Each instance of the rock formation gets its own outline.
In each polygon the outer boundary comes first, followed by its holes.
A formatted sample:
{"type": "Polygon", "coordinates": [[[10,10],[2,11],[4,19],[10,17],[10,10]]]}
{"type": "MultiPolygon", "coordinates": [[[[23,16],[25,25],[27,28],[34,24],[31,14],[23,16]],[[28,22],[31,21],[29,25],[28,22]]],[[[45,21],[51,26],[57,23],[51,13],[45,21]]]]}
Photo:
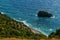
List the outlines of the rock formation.
{"type": "Polygon", "coordinates": [[[38,13],[38,17],[47,17],[48,18],[53,16],[53,15],[45,11],[39,11],[38,13]]]}

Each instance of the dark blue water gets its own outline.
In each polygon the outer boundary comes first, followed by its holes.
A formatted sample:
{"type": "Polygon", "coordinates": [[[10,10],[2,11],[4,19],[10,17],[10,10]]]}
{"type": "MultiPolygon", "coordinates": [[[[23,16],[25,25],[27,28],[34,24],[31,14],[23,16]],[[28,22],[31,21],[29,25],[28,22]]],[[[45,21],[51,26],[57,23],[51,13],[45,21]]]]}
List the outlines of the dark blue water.
{"type": "Polygon", "coordinates": [[[60,0],[0,0],[0,12],[4,12],[4,13],[12,18],[17,19],[15,20],[22,21],[23,22],[31,28],[35,29],[42,32],[43,34],[48,35],[52,32],[53,32],[57,29],[60,28],[60,0]],[[39,18],[36,16],[39,10],[41,10],[48,11],[48,12],[53,14],[55,17],[53,18],[39,18]]]}

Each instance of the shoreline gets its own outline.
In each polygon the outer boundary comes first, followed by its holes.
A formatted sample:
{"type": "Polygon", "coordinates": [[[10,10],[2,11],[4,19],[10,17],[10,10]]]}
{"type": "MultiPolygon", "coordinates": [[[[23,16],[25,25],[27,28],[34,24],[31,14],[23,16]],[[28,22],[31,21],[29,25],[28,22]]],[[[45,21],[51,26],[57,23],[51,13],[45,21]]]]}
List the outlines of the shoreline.
{"type": "Polygon", "coordinates": [[[48,37],[48,35],[44,33],[44,32],[40,30],[40,31],[37,29],[31,27],[33,26],[30,27],[30,23],[29,25],[26,21],[19,21],[17,22],[21,22],[29,28],[31,29],[32,32],[36,34],[42,34],[48,37]]]}
{"type": "MultiPolygon", "coordinates": [[[[27,28],[31,29],[32,32],[36,34],[43,34],[44,35],[47,36],[47,35],[44,34],[42,31],[38,31],[37,29],[33,29],[32,27],[29,27],[30,26],[30,24],[26,23],[26,21],[21,21],[14,18],[12,18],[14,20],[18,22],[20,22],[27,26],[27,28]]],[[[4,12],[1,12],[1,14],[4,14],[4,12]]],[[[10,18],[11,18],[11,17],[10,18]]]]}
{"type": "Polygon", "coordinates": [[[22,23],[28,27],[30,29],[31,29],[32,32],[36,34],[42,34],[48,37],[48,35],[41,31],[38,31],[38,30],[31,27],[30,26],[27,22],[26,24],[26,21],[21,21],[14,18],[13,17],[14,20],[22,23]]]}
{"type": "MultiPolygon", "coordinates": [[[[48,35],[44,33],[44,32],[40,30],[40,32],[38,29],[34,28],[31,27],[33,26],[30,27],[30,24],[26,23],[26,21],[19,21],[17,22],[21,22],[29,28],[30,28],[32,32],[36,34],[42,34],[46,36],[47,38],[48,36],[48,35]]],[[[17,20],[17,19],[16,18],[16,20],[17,20]]]]}
{"type": "Polygon", "coordinates": [[[30,28],[33,33],[38,34],[42,34],[46,36],[47,37],[49,36],[44,33],[35,29],[30,28]]]}

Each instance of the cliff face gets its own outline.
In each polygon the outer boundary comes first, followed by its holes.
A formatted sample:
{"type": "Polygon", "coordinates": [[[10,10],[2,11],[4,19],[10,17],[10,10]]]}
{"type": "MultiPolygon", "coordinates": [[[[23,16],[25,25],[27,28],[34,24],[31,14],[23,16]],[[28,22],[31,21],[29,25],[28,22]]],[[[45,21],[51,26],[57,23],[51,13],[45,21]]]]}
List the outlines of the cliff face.
{"type": "Polygon", "coordinates": [[[31,30],[30,28],[29,28],[21,22],[17,22],[16,20],[12,19],[4,14],[1,14],[0,12],[0,37],[13,37],[26,38],[35,38],[33,39],[37,38],[36,39],[44,38],[47,37],[42,34],[34,34],[31,30]]]}

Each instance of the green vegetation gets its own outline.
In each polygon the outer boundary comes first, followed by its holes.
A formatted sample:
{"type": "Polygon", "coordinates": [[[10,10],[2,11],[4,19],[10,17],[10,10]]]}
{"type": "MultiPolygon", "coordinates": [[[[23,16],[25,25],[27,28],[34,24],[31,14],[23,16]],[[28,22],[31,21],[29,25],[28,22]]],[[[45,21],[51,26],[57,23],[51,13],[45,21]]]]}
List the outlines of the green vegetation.
{"type": "Polygon", "coordinates": [[[38,39],[42,38],[46,38],[46,36],[42,34],[34,34],[31,30],[30,28],[29,28],[21,22],[17,22],[16,20],[12,19],[4,14],[1,14],[0,12],[0,37],[12,37],[25,38],[38,39]]]}
{"type": "Polygon", "coordinates": [[[4,14],[1,14],[0,12],[0,37],[7,38],[5,37],[9,37],[10,39],[10,37],[23,38],[33,39],[37,39],[38,40],[42,38],[42,39],[45,38],[43,39],[53,38],[60,38],[60,29],[57,29],[56,32],[52,32],[48,37],[48,38],[44,35],[42,34],[37,34],[33,33],[31,29],[25,25],[23,24],[25,23],[19,22],[15,21],[17,20],[12,19],[4,14]]]}
{"type": "Polygon", "coordinates": [[[56,32],[52,32],[49,36],[49,38],[60,38],[60,29],[57,29],[56,32]]]}

